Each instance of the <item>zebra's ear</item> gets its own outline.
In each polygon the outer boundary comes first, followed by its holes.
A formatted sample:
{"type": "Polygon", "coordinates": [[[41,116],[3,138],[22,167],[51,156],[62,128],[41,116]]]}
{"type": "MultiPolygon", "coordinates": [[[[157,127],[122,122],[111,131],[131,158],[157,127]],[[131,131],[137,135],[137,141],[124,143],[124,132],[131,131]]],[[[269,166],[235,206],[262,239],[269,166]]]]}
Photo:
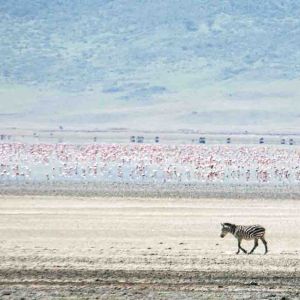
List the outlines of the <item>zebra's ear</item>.
{"type": "Polygon", "coordinates": [[[224,223],[221,223],[221,226],[224,227],[224,223]]]}

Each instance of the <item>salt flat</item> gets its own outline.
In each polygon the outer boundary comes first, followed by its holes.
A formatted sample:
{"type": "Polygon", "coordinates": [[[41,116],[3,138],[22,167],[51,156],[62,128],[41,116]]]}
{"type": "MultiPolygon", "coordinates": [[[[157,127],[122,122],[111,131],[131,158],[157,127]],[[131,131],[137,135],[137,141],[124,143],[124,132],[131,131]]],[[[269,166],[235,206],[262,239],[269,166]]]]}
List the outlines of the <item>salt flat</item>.
{"type": "MultiPolygon", "coordinates": [[[[19,196],[0,196],[0,249],[1,253],[0,268],[0,289],[7,299],[14,299],[24,297],[32,299],[55,298],[117,299],[126,297],[130,299],[150,298],[155,299],[227,298],[238,299],[242,296],[251,299],[288,296],[295,299],[299,298],[300,268],[300,239],[299,224],[300,202],[296,200],[246,199],[186,199],[113,197],[19,196]],[[220,238],[220,223],[225,221],[241,224],[260,224],[266,227],[270,252],[263,256],[263,247],[260,243],[254,255],[235,255],[237,244],[233,237],[220,238]]],[[[243,246],[247,249],[252,248],[252,242],[244,242],[243,246]]]]}

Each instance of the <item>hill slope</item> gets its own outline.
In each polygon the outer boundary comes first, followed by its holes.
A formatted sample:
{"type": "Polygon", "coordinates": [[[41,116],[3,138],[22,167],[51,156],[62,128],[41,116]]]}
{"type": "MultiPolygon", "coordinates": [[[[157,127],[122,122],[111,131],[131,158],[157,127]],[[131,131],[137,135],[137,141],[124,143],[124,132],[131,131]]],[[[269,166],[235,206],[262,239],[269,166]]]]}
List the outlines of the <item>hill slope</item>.
{"type": "Polygon", "coordinates": [[[152,1],[148,0],[117,1],[77,0],[28,0],[25,4],[23,0],[0,1],[0,99],[1,107],[0,120],[2,124],[14,123],[16,119],[20,122],[42,124],[63,122],[72,126],[114,126],[179,128],[184,127],[249,128],[254,126],[298,130],[300,113],[299,94],[297,87],[300,70],[300,2],[293,0],[214,1],[178,0],[152,1]]]}

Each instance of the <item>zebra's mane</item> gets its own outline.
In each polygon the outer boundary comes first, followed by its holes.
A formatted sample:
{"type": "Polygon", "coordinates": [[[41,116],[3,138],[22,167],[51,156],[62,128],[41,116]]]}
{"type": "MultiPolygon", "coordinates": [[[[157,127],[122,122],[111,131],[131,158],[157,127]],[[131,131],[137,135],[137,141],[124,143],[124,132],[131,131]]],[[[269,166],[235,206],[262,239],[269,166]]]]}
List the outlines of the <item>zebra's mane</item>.
{"type": "Polygon", "coordinates": [[[234,224],[228,223],[224,223],[224,226],[232,227],[236,227],[236,225],[234,224]]]}
{"type": "Polygon", "coordinates": [[[237,226],[234,224],[228,223],[224,223],[224,226],[229,227],[230,232],[233,234],[235,233],[236,229],[237,226]]]}

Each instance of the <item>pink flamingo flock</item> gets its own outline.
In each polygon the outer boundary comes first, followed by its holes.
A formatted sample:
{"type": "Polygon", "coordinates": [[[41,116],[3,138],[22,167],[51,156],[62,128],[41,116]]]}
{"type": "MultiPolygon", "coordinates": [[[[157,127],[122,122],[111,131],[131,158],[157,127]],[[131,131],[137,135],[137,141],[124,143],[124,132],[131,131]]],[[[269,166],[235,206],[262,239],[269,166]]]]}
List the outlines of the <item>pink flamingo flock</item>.
{"type": "Polygon", "coordinates": [[[270,146],[241,146],[227,145],[215,146],[193,145],[182,145],[92,144],[83,145],[69,144],[35,144],[13,143],[1,143],[0,148],[0,182],[7,182],[54,181],[70,180],[74,181],[154,183],[233,183],[242,184],[246,183],[263,184],[271,183],[300,184],[300,151],[297,147],[289,148],[270,146]]]}

